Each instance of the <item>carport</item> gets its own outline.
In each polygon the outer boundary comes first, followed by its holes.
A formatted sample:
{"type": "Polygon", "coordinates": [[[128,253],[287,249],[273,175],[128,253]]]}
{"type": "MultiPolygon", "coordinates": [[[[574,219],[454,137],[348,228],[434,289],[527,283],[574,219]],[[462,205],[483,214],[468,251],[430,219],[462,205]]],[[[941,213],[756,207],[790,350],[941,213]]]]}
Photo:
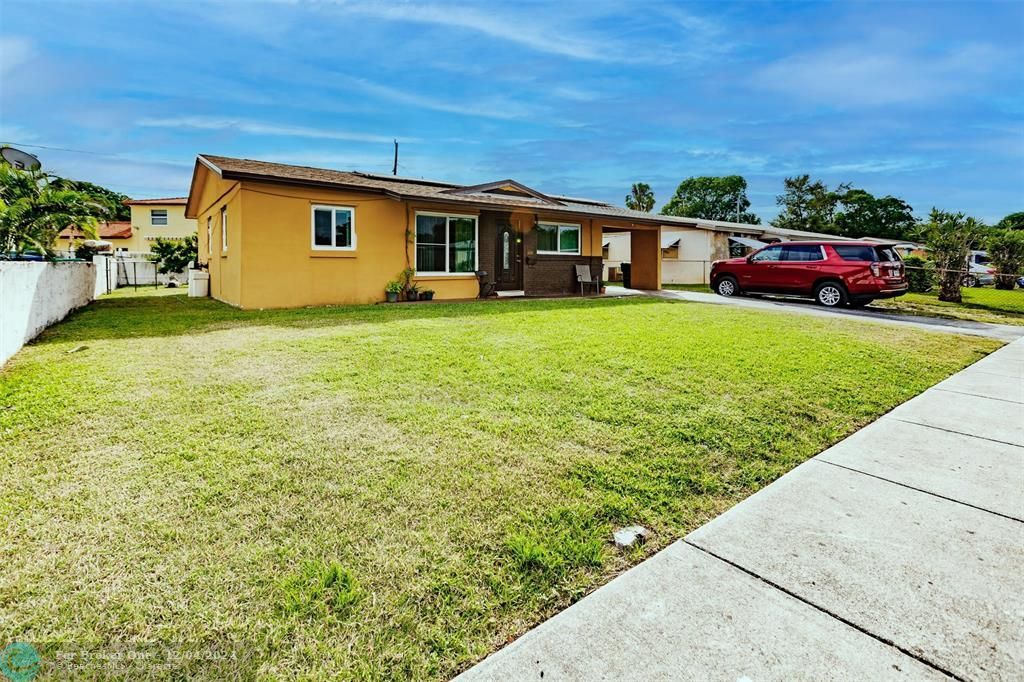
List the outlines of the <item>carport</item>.
{"type": "Polygon", "coordinates": [[[601,227],[601,244],[604,244],[603,234],[627,233],[630,239],[630,253],[631,287],[644,290],[657,290],[661,288],[662,275],[661,271],[662,259],[662,237],[660,225],[642,225],[634,223],[616,222],[602,222],[601,227]]]}

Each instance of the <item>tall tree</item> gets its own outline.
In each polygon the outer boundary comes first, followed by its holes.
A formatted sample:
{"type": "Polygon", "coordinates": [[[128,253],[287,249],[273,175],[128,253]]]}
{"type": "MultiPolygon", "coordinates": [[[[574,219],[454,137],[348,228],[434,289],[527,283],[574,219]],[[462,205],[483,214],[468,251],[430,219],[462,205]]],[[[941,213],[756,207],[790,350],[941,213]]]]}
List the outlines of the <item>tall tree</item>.
{"type": "Polygon", "coordinates": [[[938,300],[961,303],[961,282],[967,266],[967,260],[972,244],[982,238],[986,229],[980,222],[961,213],[951,213],[933,209],[930,215],[930,220],[919,227],[917,234],[929,248],[939,282],[940,288],[938,300]]]}
{"type": "Polygon", "coordinates": [[[852,238],[870,237],[897,240],[912,239],[917,223],[912,207],[903,200],[890,196],[877,198],[863,189],[851,189],[839,196],[840,207],[836,212],[834,218],[834,230],[825,231],[852,238]]]}
{"type": "Polygon", "coordinates": [[[1001,229],[1024,230],[1024,211],[1009,214],[997,223],[995,227],[1001,229]]]}
{"type": "Polygon", "coordinates": [[[50,255],[59,232],[67,227],[76,227],[89,237],[95,237],[95,227],[98,220],[108,218],[107,207],[89,194],[60,187],[53,177],[37,170],[18,170],[6,164],[0,164],[0,254],[19,253],[32,249],[50,255]]]}
{"type": "Polygon", "coordinates": [[[733,175],[721,177],[698,176],[689,178],[681,182],[672,198],[662,207],[661,214],[699,218],[714,220],[757,224],[761,222],[757,216],[749,212],[750,202],[746,195],[747,183],[743,176],[733,175]]]}
{"type": "Polygon", "coordinates": [[[638,211],[649,212],[654,208],[655,202],[655,196],[649,185],[646,183],[639,182],[632,185],[630,194],[625,197],[625,204],[627,208],[638,211]]]}
{"type": "Polygon", "coordinates": [[[95,201],[104,205],[108,212],[106,219],[121,221],[130,220],[130,207],[123,203],[131,198],[126,195],[119,193],[99,185],[86,181],[54,177],[51,182],[56,188],[77,191],[93,197],[95,201]]]}
{"type": "Polygon", "coordinates": [[[820,180],[811,182],[809,174],[784,179],[784,193],[776,197],[776,202],[781,208],[780,213],[772,222],[773,226],[781,228],[829,233],[833,233],[837,208],[842,196],[851,189],[848,183],[843,183],[831,190],[820,180]]]}

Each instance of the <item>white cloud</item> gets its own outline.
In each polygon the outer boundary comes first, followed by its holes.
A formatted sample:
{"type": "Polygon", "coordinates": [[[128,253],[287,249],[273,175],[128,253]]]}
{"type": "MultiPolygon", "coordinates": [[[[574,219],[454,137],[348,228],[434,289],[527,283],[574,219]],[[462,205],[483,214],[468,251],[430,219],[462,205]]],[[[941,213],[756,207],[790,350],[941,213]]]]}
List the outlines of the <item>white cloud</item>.
{"type": "Polygon", "coordinates": [[[942,167],[946,164],[939,160],[927,160],[915,158],[889,158],[887,159],[869,159],[855,162],[832,164],[819,169],[820,172],[831,173],[894,173],[909,172],[933,169],[942,167]]]}
{"type": "Polygon", "coordinates": [[[513,17],[490,10],[481,10],[474,7],[418,3],[378,3],[346,2],[338,5],[341,10],[352,14],[390,21],[400,21],[435,25],[478,32],[490,37],[522,45],[539,52],[584,60],[610,62],[631,60],[609,48],[609,43],[605,40],[574,35],[563,27],[557,31],[538,23],[536,15],[532,16],[530,26],[523,25],[521,16],[513,17]]]}
{"type": "Polygon", "coordinates": [[[532,113],[530,109],[517,102],[502,98],[484,97],[442,99],[425,96],[410,91],[377,83],[364,79],[335,77],[335,81],[347,83],[351,87],[379,98],[415,107],[456,114],[505,120],[528,119],[532,113]]]}
{"type": "MultiPolygon", "coordinates": [[[[241,119],[197,116],[187,116],[168,118],[146,118],[138,120],[135,125],[143,127],[190,129],[195,130],[218,130],[233,131],[255,135],[325,139],[372,143],[391,143],[394,137],[334,130],[285,125],[241,119]]],[[[402,138],[413,142],[414,138],[402,138]]]]}
{"type": "Polygon", "coordinates": [[[859,44],[843,46],[788,56],[755,71],[751,79],[755,87],[792,96],[799,99],[830,105],[871,107],[885,105],[928,102],[969,92],[977,85],[978,78],[996,69],[1002,55],[990,45],[975,44],[961,46],[938,55],[921,52],[917,53],[883,42],[865,41],[859,44]]]}

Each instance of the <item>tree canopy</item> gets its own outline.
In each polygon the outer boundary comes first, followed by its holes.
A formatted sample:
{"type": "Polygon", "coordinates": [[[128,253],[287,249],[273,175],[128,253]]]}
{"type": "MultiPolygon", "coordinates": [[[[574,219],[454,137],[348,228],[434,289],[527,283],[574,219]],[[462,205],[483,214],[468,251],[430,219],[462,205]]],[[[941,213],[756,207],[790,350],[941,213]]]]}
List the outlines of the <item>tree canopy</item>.
{"type": "Polygon", "coordinates": [[[93,197],[95,201],[102,203],[107,208],[108,214],[107,220],[118,221],[130,220],[130,207],[123,203],[131,198],[126,195],[87,181],[62,178],[54,176],[52,183],[59,188],[81,192],[93,197]]]}
{"type": "Polygon", "coordinates": [[[995,227],[999,229],[1024,230],[1024,211],[1012,213],[1006,216],[997,223],[995,227]]]}
{"type": "Polygon", "coordinates": [[[0,254],[21,253],[30,250],[51,254],[58,235],[65,228],[75,227],[88,237],[95,237],[95,227],[98,221],[108,219],[110,210],[107,204],[88,193],[67,188],[56,178],[38,170],[20,170],[6,164],[0,164],[0,254]]]}
{"type": "Polygon", "coordinates": [[[747,183],[744,177],[737,175],[720,177],[700,176],[687,178],[680,183],[673,196],[661,209],[661,214],[724,221],[758,224],[761,220],[754,214],[749,212],[750,202],[746,195],[747,183]]]}
{"type": "Polygon", "coordinates": [[[784,193],[776,197],[776,202],[781,208],[779,215],[772,221],[772,225],[779,228],[829,233],[834,233],[834,226],[836,210],[841,198],[850,188],[849,184],[841,184],[831,190],[820,180],[812,182],[808,174],[784,179],[784,193]]]}
{"type": "Polygon", "coordinates": [[[839,197],[840,205],[834,216],[834,233],[845,237],[856,238],[870,237],[897,240],[906,240],[912,238],[917,225],[911,206],[903,200],[890,196],[877,198],[863,189],[850,189],[839,197]]]}
{"type": "Polygon", "coordinates": [[[842,183],[831,189],[821,180],[812,181],[807,174],[784,179],[784,192],[777,197],[776,202],[781,208],[779,215],[772,221],[773,225],[780,228],[811,231],[853,238],[869,237],[898,240],[912,239],[918,223],[909,204],[901,199],[892,196],[876,197],[865,189],[854,188],[848,183],[842,183]]]}
{"type": "Polygon", "coordinates": [[[638,182],[633,184],[631,190],[630,194],[625,197],[625,204],[627,208],[638,211],[649,212],[654,209],[655,201],[655,197],[653,192],[647,183],[638,182]]]}

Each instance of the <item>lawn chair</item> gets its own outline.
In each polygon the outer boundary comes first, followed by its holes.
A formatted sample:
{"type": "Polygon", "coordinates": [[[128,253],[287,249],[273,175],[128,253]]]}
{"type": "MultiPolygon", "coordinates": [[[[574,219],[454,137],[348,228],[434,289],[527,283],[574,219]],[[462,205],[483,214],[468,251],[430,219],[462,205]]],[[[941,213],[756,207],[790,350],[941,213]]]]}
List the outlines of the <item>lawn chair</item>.
{"type": "Polygon", "coordinates": [[[588,284],[594,289],[594,293],[597,293],[598,282],[592,276],[590,265],[575,265],[576,279],[580,286],[580,290],[581,296],[585,294],[585,289],[588,284]]]}

